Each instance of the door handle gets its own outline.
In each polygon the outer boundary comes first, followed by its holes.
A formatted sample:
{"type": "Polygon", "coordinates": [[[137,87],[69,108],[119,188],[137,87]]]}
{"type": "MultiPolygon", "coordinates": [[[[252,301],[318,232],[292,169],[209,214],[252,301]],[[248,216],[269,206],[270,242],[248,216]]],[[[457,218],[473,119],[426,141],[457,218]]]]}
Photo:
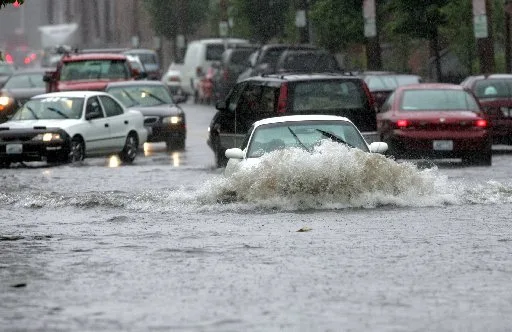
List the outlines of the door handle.
{"type": "Polygon", "coordinates": [[[125,124],[129,124],[129,121],[127,120],[124,121],[125,124]]]}
{"type": "Polygon", "coordinates": [[[109,127],[109,124],[107,123],[106,122],[104,126],[106,127],[109,127]]]}

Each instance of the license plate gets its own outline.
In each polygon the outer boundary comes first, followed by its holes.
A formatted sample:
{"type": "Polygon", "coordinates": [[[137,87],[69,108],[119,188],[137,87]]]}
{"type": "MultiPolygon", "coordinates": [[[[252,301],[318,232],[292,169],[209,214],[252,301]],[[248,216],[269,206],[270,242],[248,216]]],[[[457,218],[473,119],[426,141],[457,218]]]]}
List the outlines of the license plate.
{"type": "Polygon", "coordinates": [[[434,150],[447,151],[452,151],[453,149],[453,141],[451,140],[436,140],[434,141],[433,142],[433,148],[434,150]]]}
{"type": "Polygon", "coordinates": [[[21,154],[23,150],[23,145],[21,144],[7,144],[6,147],[6,154],[21,154]]]}

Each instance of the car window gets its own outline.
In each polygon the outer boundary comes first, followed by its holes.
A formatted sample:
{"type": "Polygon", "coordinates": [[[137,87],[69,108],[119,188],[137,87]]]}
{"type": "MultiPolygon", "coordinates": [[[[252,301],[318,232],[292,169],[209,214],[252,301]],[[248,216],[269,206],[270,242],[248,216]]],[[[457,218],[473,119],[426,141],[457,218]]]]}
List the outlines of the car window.
{"type": "Polygon", "coordinates": [[[95,96],[88,98],[86,105],[86,111],[88,112],[90,111],[99,112],[99,116],[94,117],[97,118],[103,118],[104,116],[101,106],[97,97],[95,96]]]}
{"type": "Polygon", "coordinates": [[[229,111],[234,112],[236,110],[241,98],[241,96],[247,84],[245,83],[236,84],[232,91],[228,97],[227,103],[227,107],[229,111]]]}
{"type": "Polygon", "coordinates": [[[423,89],[419,90],[408,90],[404,91],[401,103],[400,109],[408,111],[421,110],[468,110],[475,111],[479,110],[479,106],[471,94],[465,91],[446,89],[434,89],[430,90],[423,89]]]}
{"type": "Polygon", "coordinates": [[[395,98],[395,93],[393,92],[386,100],[383,104],[380,110],[380,112],[385,112],[389,110],[390,110],[395,98]]]}
{"type": "Polygon", "coordinates": [[[206,60],[209,61],[221,61],[222,59],[222,53],[223,53],[225,49],[223,44],[208,44],[206,47],[206,60]]]}
{"type": "Polygon", "coordinates": [[[330,110],[341,109],[359,109],[364,108],[364,92],[356,81],[346,80],[329,80],[325,81],[310,81],[298,82],[295,86],[292,106],[294,112],[305,112],[330,110]]]}
{"type": "Polygon", "coordinates": [[[512,97],[512,80],[506,80],[489,79],[485,80],[480,80],[476,82],[474,90],[475,95],[479,98],[495,98],[512,97]]]}
{"type": "Polygon", "coordinates": [[[81,119],[82,114],[84,98],[53,97],[49,97],[47,98],[38,98],[29,100],[16,112],[12,118],[12,120],[57,119],[81,119]]]}
{"type": "Polygon", "coordinates": [[[5,83],[4,88],[9,89],[18,89],[23,88],[27,89],[34,88],[45,88],[45,83],[43,80],[43,73],[28,73],[26,74],[14,75],[10,77],[8,81],[5,83]]]}
{"type": "Polygon", "coordinates": [[[105,112],[107,116],[108,117],[120,115],[124,113],[123,109],[115,100],[108,96],[101,96],[99,97],[103,105],[105,112]]]}
{"type": "Polygon", "coordinates": [[[238,104],[237,111],[242,112],[254,114],[255,113],[271,113],[276,112],[277,106],[278,88],[254,84],[250,84],[243,92],[241,96],[238,104]]]}

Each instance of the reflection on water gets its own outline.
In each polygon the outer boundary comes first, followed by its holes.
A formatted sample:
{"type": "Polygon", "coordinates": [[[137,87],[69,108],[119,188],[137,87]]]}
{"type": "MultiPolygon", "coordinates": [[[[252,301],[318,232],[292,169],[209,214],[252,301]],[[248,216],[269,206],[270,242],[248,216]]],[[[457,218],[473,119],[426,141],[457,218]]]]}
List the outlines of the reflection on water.
{"type": "Polygon", "coordinates": [[[179,152],[173,152],[172,154],[171,152],[171,157],[172,165],[175,167],[179,167],[180,165],[181,153],[179,152]]]}
{"type": "Polygon", "coordinates": [[[113,168],[119,167],[121,163],[120,158],[116,155],[112,155],[108,160],[108,167],[113,168]]]}

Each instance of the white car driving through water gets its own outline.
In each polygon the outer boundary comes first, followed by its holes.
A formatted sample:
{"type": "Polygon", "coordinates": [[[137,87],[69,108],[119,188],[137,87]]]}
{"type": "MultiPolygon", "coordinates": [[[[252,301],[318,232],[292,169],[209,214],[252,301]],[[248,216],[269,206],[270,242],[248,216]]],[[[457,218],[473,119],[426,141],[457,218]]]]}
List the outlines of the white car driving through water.
{"type": "Polygon", "coordinates": [[[324,140],[329,140],[370,153],[384,153],[388,147],[386,143],[380,142],[367,143],[355,125],[348,119],[344,117],[327,115],[294,115],[268,118],[255,122],[248,131],[240,148],[226,149],[225,156],[229,159],[224,174],[228,176],[232,174],[240,164],[252,159],[258,158],[267,153],[277,150],[288,148],[299,148],[310,152],[324,140]]]}

